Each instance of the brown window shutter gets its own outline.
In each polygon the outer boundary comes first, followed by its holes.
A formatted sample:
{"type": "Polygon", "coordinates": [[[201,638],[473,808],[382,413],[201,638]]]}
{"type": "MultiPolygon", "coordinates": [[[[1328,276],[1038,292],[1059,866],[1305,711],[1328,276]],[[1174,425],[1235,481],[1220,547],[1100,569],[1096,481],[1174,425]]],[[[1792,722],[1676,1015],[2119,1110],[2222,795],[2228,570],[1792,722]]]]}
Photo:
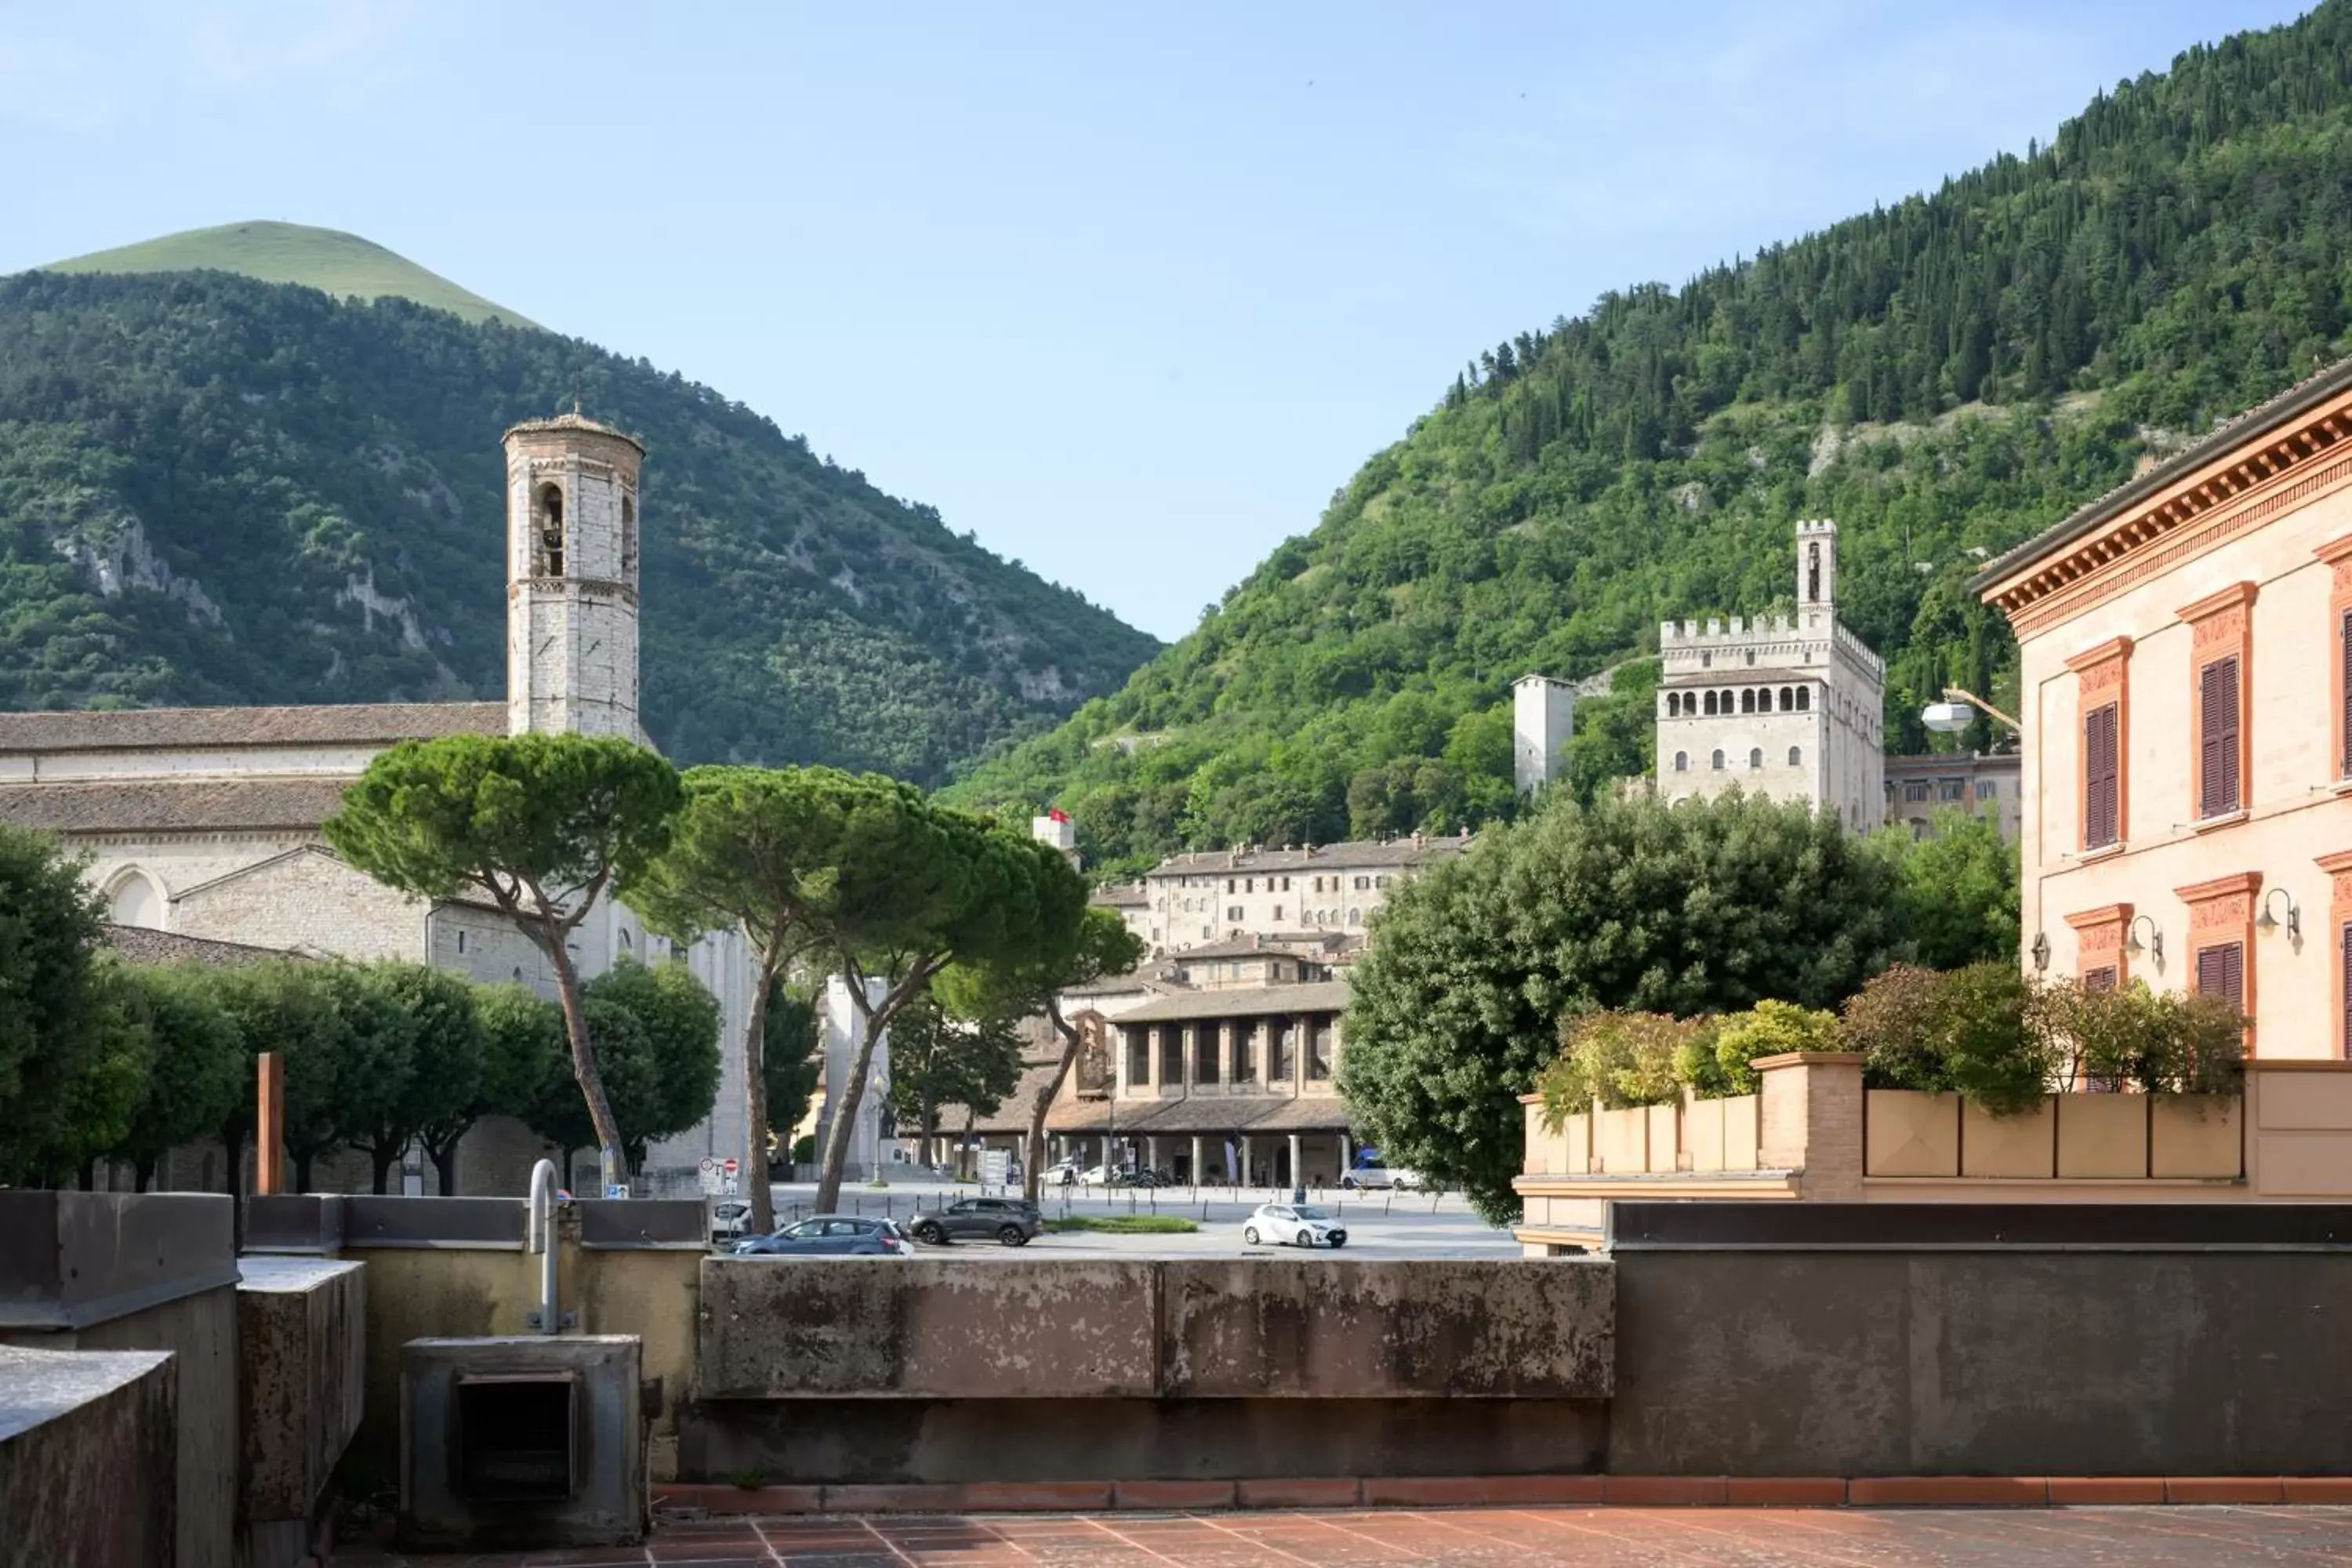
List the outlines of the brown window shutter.
{"type": "Polygon", "coordinates": [[[2239,805],[2239,660],[2234,655],[2205,666],[2200,673],[2200,816],[2212,816],[2235,811],[2239,805]]]}
{"type": "Polygon", "coordinates": [[[2244,999],[2243,980],[2243,943],[2231,942],[2199,949],[2197,959],[2197,993],[2201,995],[2214,995],[2225,998],[2233,1005],[2242,1007],[2244,999]]]}
{"type": "Polygon", "coordinates": [[[2198,950],[2196,964],[2196,992],[2202,996],[2222,994],[2224,976],[2222,956],[2224,950],[2218,945],[2198,950]]]}
{"type": "Polygon", "coordinates": [[[2085,798],[2084,838],[2084,848],[2100,847],[2116,842],[2119,827],[2118,797],[2119,773],[2117,708],[2111,703],[2092,711],[2085,719],[2085,798]]]}
{"type": "MultiPolygon", "coordinates": [[[[2117,988],[2117,971],[2116,966],[2107,965],[2091,969],[2084,973],[2081,983],[2084,990],[2094,993],[2112,993],[2117,988]]],[[[2347,927],[2347,940],[2352,940],[2352,927],[2347,927]]]]}
{"type": "Polygon", "coordinates": [[[2339,758],[2339,777],[2352,777],[2352,610],[2347,610],[2341,616],[2339,626],[2339,653],[2343,677],[2342,754],[2339,758]]]}

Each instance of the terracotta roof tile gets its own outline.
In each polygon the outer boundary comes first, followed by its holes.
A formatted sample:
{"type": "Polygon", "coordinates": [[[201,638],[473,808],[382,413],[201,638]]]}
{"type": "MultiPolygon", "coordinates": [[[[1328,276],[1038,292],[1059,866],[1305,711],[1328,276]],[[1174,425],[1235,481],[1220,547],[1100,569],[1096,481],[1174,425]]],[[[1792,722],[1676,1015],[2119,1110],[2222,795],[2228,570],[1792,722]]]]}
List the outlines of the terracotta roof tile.
{"type": "Polygon", "coordinates": [[[0,753],[99,750],[145,750],[249,745],[378,744],[464,733],[504,734],[509,709],[501,702],[460,703],[187,708],[0,713],[0,753]]]}
{"type": "Polygon", "coordinates": [[[109,782],[0,786],[0,819],[21,826],[69,834],[254,830],[258,829],[312,830],[340,808],[348,779],[211,780],[109,782]]]}

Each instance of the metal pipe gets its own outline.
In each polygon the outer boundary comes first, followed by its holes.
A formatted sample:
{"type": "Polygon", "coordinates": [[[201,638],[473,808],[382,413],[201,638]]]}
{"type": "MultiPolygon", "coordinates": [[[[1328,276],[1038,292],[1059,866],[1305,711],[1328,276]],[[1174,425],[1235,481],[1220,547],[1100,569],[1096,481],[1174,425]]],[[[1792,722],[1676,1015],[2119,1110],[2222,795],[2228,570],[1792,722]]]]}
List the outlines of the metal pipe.
{"type": "Polygon", "coordinates": [[[541,1254],[540,1303],[531,1323],[541,1334],[555,1335],[561,1331],[561,1313],[559,1300],[559,1256],[554,1233],[554,1199],[557,1173],[551,1161],[541,1159],[531,1172],[527,1224],[526,1250],[541,1254]]]}

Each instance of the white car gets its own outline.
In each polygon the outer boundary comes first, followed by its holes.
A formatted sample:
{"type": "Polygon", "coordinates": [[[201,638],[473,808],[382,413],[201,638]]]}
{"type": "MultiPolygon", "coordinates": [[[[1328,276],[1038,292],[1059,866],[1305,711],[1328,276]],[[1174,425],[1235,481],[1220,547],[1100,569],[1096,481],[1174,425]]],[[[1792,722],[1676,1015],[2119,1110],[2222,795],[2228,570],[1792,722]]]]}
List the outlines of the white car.
{"type": "Polygon", "coordinates": [[[731,1239],[740,1239],[746,1234],[751,1206],[748,1201],[729,1198],[712,1205],[710,1226],[711,1237],[714,1242],[731,1239]]]}
{"type": "Polygon", "coordinates": [[[1256,1208],[1244,1224],[1244,1237],[1252,1246],[1263,1244],[1344,1247],[1348,1235],[1343,1226],[1323,1211],[1313,1206],[1269,1203],[1256,1208]]]}
{"type": "Polygon", "coordinates": [[[1425,1191],[1423,1180],[1417,1173],[1408,1169],[1374,1164],[1352,1169],[1342,1174],[1339,1184],[1344,1190],[1386,1191],[1425,1191]]]}

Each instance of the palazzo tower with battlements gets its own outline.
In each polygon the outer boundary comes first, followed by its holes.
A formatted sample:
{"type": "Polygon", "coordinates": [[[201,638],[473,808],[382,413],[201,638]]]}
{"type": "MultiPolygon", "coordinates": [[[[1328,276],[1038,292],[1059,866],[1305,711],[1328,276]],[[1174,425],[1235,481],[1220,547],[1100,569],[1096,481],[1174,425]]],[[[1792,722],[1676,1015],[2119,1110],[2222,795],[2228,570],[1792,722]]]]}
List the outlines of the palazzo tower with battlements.
{"type": "Polygon", "coordinates": [[[1885,674],[1883,660],[1835,618],[1836,526],[1819,519],[1797,524],[1796,612],[1793,617],[1669,622],[1661,624],[1662,668],[1655,721],[1659,791],[1669,801],[1716,795],[1736,785],[1745,793],[1828,806],[1853,831],[1874,828],[1884,816],[1883,718],[1885,674]]]}

